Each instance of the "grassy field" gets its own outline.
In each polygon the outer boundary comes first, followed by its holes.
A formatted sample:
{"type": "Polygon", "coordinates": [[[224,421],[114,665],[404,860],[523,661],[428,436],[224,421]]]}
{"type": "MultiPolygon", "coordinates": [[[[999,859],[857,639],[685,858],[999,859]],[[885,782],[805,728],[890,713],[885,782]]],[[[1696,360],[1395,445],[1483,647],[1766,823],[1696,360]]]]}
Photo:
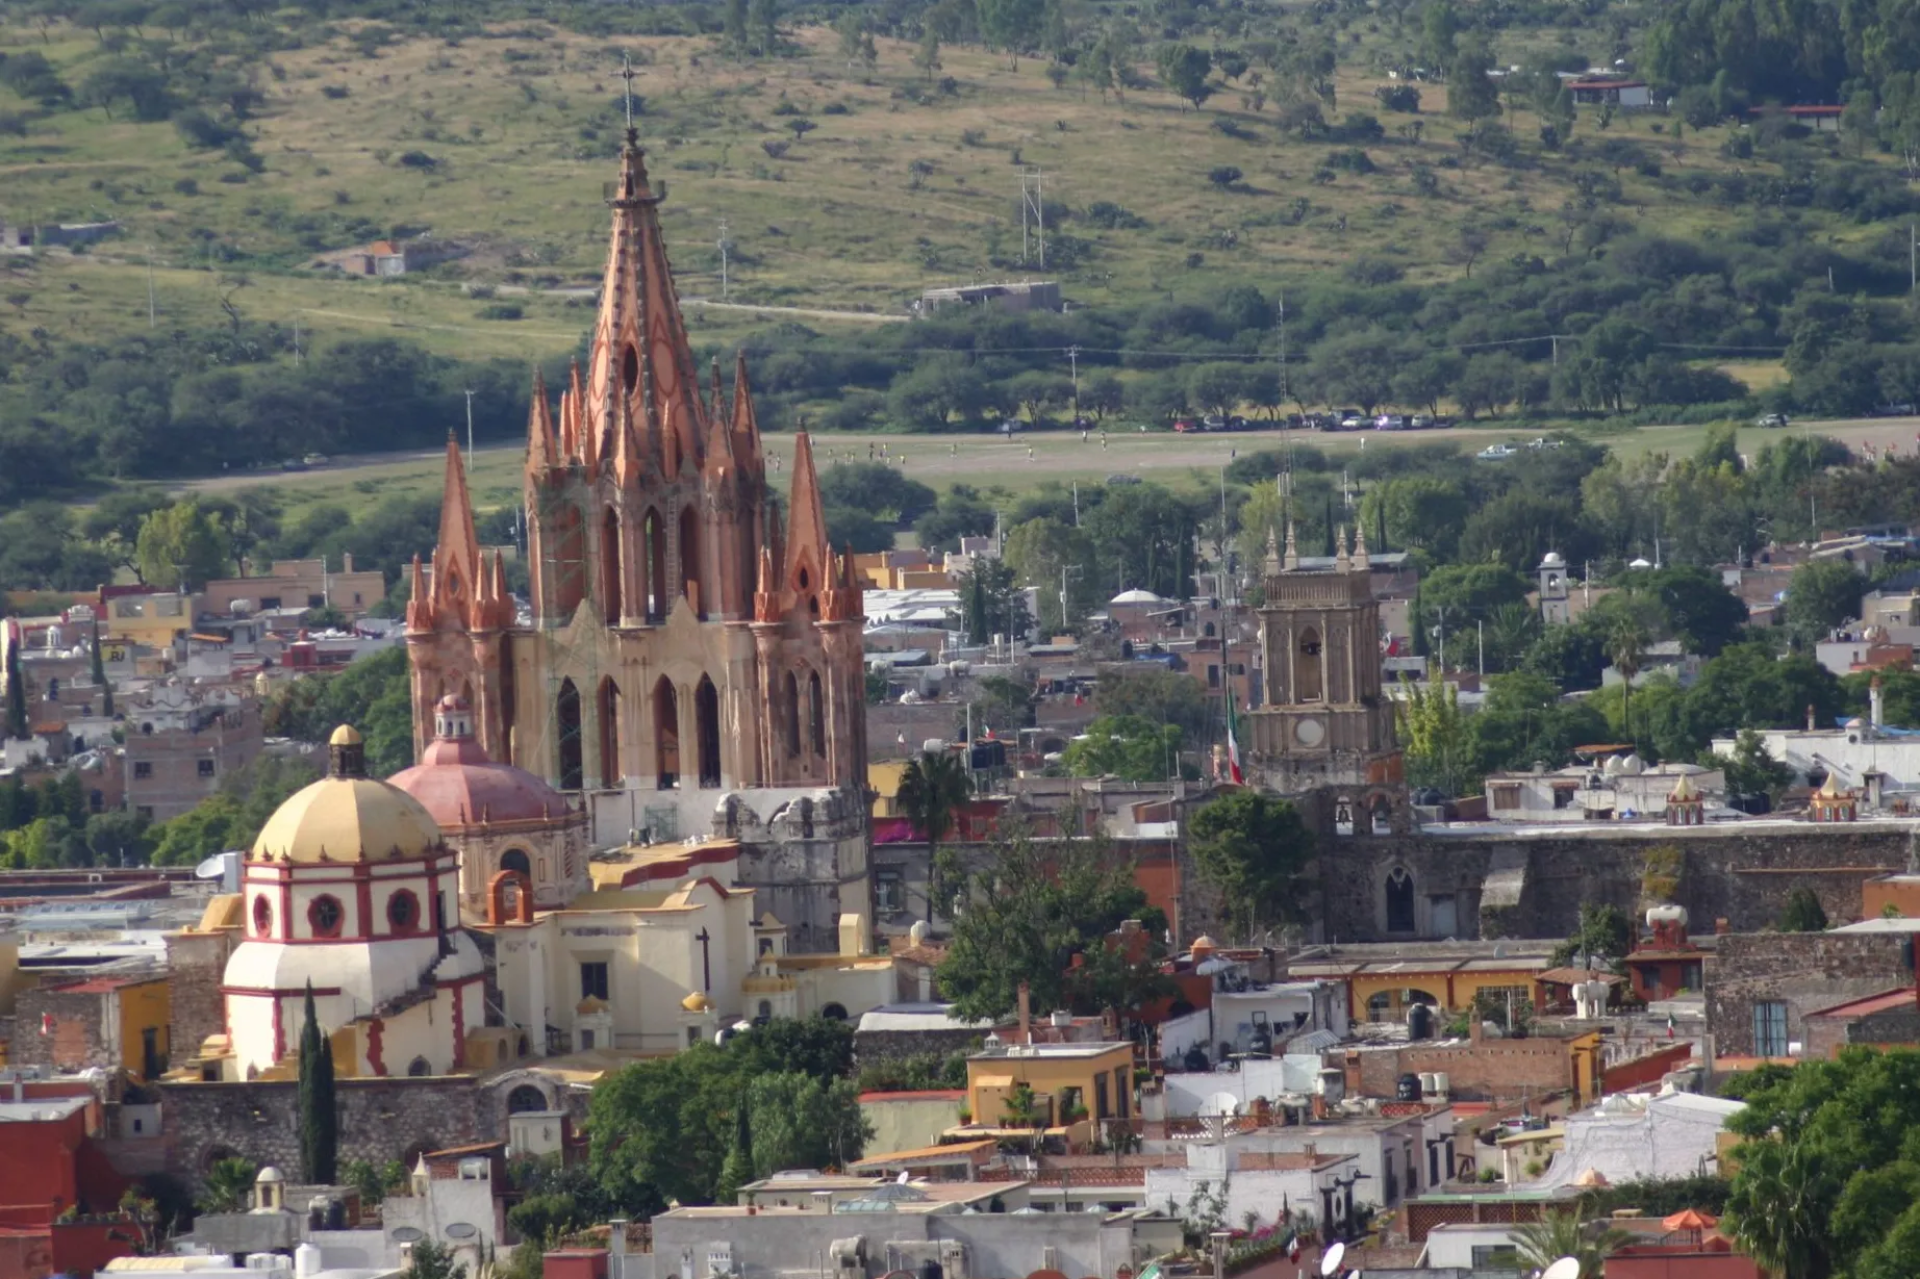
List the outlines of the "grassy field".
{"type": "MultiPolygon", "coordinates": [[[[120,218],[127,232],[70,264],[54,255],[5,275],[0,327],[126,332],[146,325],[146,253],[153,252],[161,313],[218,322],[223,295],[251,318],[304,322],[315,337],[400,327],[441,350],[542,354],[569,348],[587,321],[576,300],[526,297],[521,321],[484,320],[460,283],[541,287],[592,284],[603,259],[606,216],[600,197],[619,135],[618,55],[634,53],[651,172],[670,189],[662,215],[685,295],[715,294],[721,220],[732,240],[732,296],[750,303],[897,312],[923,287],[1019,273],[1019,173],[1037,167],[1058,222],[1054,266],[1080,305],[1213,290],[1244,279],[1277,290],[1366,254],[1394,259],[1413,280],[1447,279],[1465,269],[1451,251],[1469,222],[1492,234],[1486,257],[1559,253],[1555,213],[1569,194],[1574,162],[1555,155],[1523,170],[1463,159],[1442,87],[1424,86],[1419,142],[1395,134],[1415,118],[1380,111],[1360,49],[1338,74],[1336,120],[1349,110],[1376,113],[1390,134],[1365,148],[1378,171],[1325,180],[1329,143],[1293,140],[1237,84],[1195,111],[1155,87],[1108,100],[1048,82],[1044,62],[955,47],[941,50],[952,93],[927,88],[907,45],[882,39],[875,69],[849,69],[826,30],[796,31],[797,56],[740,63],[701,38],[600,40],[526,23],[456,44],[414,38],[367,56],[346,39],[274,55],[262,78],[268,105],[248,127],[265,170],[253,175],[219,152],[190,150],[170,124],[110,119],[97,107],[35,119],[25,137],[0,137],[0,217],[12,222],[120,218]],[[427,233],[471,248],[465,260],[401,282],[338,279],[313,267],[322,254],[395,233],[427,233]],[[1094,229],[1083,214],[1097,200],[1120,205],[1146,221],[1135,229],[1094,229]],[[1218,188],[1206,175],[1223,164],[1243,170],[1240,183],[1218,188]],[[1059,271],[1062,235],[1079,242],[1077,262],[1059,271]],[[1437,195],[1419,194],[1416,171],[1438,176],[1437,195]],[[817,126],[796,141],[786,128],[796,118],[817,126]],[[430,158],[429,169],[401,163],[410,151],[430,158]],[[788,142],[777,159],[762,144],[788,142]]],[[[1658,118],[1619,117],[1605,136],[1637,139],[1671,171],[1719,172],[1722,129],[1675,137],[1658,118]]],[[[1626,170],[1619,172],[1628,217],[1669,231],[1704,231],[1721,213],[1626,170]]],[[[40,47],[76,82],[99,54],[93,34],[56,27],[45,45],[36,31],[0,29],[0,47],[40,47]]],[[[750,312],[703,319],[723,332],[753,326],[750,312]]],[[[1522,112],[1507,123],[1528,137],[1540,122],[1522,112]]],[[[1739,376],[1763,385],[1770,370],[1745,365],[1739,376]]],[[[1575,138],[1600,137],[1584,117],[1575,138]]]]}
{"type": "MultiPolygon", "coordinates": [[[[888,457],[897,461],[904,455],[905,473],[942,491],[955,483],[970,484],[992,497],[1015,497],[1050,483],[1098,484],[1115,474],[1127,474],[1189,492],[1213,492],[1221,470],[1233,457],[1285,446],[1285,432],[1261,431],[1223,435],[1179,436],[1168,433],[1112,433],[1104,450],[1096,436],[1084,445],[1074,433],[1043,433],[1006,440],[984,435],[887,437],[888,457]]],[[[396,458],[347,459],[307,472],[216,477],[179,486],[182,491],[221,492],[257,486],[280,496],[289,521],[314,505],[337,504],[356,512],[394,496],[438,496],[444,476],[444,456],[437,451],[396,458]]],[[[1495,442],[1522,443],[1540,433],[1538,424],[1523,428],[1485,427],[1418,433],[1293,433],[1293,441],[1341,457],[1384,448],[1448,445],[1473,453],[1495,442]]],[[[520,503],[523,450],[516,445],[480,448],[473,460],[470,482],[476,506],[485,511],[520,503]]],[[[1908,454],[1920,445],[1920,419],[1885,419],[1793,425],[1835,437],[1856,448],[1866,443],[1908,454]]],[[[1608,434],[1603,442],[1628,456],[1656,450],[1678,456],[1693,452],[1705,441],[1705,426],[1646,426],[1608,434]]],[[[817,463],[824,469],[841,460],[866,460],[873,436],[816,434],[813,438],[817,463]]],[[[784,492],[790,479],[793,437],[778,433],[767,437],[767,455],[780,461],[770,478],[784,492]]],[[[1748,426],[1738,432],[1738,447],[1749,455],[1786,433],[1748,426]]]]}

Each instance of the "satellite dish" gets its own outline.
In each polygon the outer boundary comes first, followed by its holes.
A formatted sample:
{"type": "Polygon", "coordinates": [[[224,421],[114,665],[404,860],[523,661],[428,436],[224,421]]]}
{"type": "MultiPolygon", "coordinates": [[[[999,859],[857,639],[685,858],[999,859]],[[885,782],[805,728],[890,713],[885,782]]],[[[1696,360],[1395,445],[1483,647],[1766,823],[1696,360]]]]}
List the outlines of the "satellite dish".
{"type": "Polygon", "coordinates": [[[426,1237],[424,1232],[417,1227],[409,1226],[400,1226],[390,1232],[390,1238],[397,1243],[406,1244],[417,1243],[426,1237]]]}
{"type": "Polygon", "coordinates": [[[1571,1256],[1565,1256],[1554,1261],[1541,1272],[1540,1279],[1579,1279],[1581,1268],[1579,1260],[1571,1256]]]}
{"type": "Polygon", "coordinates": [[[1222,1091],[1212,1094],[1201,1106],[1201,1115],[1209,1117],[1231,1117],[1239,1113],[1240,1099],[1233,1093],[1222,1091]]]}
{"type": "Polygon", "coordinates": [[[457,1222],[446,1226],[444,1232],[447,1237],[458,1240],[472,1238],[478,1234],[477,1228],[470,1223],[462,1222],[457,1222]]]}
{"type": "Polygon", "coordinates": [[[909,1180],[909,1171],[903,1168],[899,1173],[896,1179],[896,1184],[906,1185],[909,1180]]]}
{"type": "Polygon", "coordinates": [[[220,879],[224,876],[226,868],[226,854],[222,853],[208,858],[199,863],[194,870],[194,878],[200,880],[220,879]]]}
{"type": "Polygon", "coordinates": [[[1340,1272],[1346,1249],[1344,1243],[1335,1241],[1322,1255],[1319,1274],[1324,1277],[1332,1277],[1340,1272]]]}

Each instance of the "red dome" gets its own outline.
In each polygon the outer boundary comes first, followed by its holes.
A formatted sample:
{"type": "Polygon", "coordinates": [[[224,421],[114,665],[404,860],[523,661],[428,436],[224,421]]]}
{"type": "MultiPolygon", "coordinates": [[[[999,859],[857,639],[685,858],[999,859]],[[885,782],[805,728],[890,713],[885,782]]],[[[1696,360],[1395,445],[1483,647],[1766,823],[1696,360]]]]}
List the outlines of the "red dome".
{"type": "Polygon", "coordinates": [[[444,730],[425,750],[420,764],[391,776],[389,783],[416,798],[443,829],[484,823],[566,817],[569,811],[565,798],[540,778],[514,766],[492,762],[471,735],[450,735],[444,730]]]}

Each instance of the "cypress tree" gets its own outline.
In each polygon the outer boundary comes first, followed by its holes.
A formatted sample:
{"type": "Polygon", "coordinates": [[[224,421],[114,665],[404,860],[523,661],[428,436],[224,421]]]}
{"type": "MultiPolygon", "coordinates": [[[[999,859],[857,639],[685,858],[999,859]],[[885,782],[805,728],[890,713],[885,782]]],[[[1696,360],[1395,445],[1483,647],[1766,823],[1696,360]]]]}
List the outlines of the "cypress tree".
{"type": "Polygon", "coordinates": [[[106,678],[97,617],[92,624],[92,636],[91,673],[93,681],[103,690],[103,707],[102,714],[110,720],[114,715],[112,686],[106,678]]]}
{"type": "Polygon", "coordinates": [[[318,1026],[312,987],[309,980],[305,997],[305,1021],[300,1042],[298,1095],[299,1113],[299,1134],[304,1177],[310,1185],[333,1185],[336,1176],[337,1126],[333,1063],[329,1044],[318,1026]]]}
{"type": "Polygon", "coordinates": [[[1385,553],[1389,550],[1384,499],[1376,504],[1376,540],[1378,553],[1385,553]]]}
{"type": "Polygon", "coordinates": [[[1325,514],[1326,525],[1325,536],[1325,549],[1324,554],[1329,557],[1337,556],[1336,533],[1334,506],[1334,500],[1330,492],[1326,497],[1325,514]]]}
{"type": "Polygon", "coordinates": [[[23,740],[29,736],[29,726],[25,684],[20,665],[17,643],[8,642],[5,662],[7,735],[10,739],[23,740]]]}
{"type": "Polygon", "coordinates": [[[723,1164],[715,1198],[723,1203],[731,1200],[738,1189],[752,1181],[755,1176],[752,1148],[748,1095],[743,1087],[736,1111],[736,1130],[731,1148],[723,1164]]]}

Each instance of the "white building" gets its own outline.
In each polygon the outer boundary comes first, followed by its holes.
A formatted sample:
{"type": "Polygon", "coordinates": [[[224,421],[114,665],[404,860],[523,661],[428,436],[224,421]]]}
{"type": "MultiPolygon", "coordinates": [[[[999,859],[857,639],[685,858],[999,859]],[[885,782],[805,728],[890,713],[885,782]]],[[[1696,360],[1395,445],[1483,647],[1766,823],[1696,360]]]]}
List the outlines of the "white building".
{"type": "Polygon", "coordinates": [[[1495,820],[1535,823],[1611,821],[1636,818],[1658,820],[1664,818],[1669,800],[1682,779],[1707,802],[1708,816],[1735,816],[1724,807],[1725,772],[1682,762],[1647,766],[1636,753],[1609,756],[1596,764],[1580,764],[1557,769],[1489,774],[1485,781],[1489,817],[1495,820]]]}
{"type": "Polygon", "coordinates": [[[1546,1190],[1572,1186],[1589,1173],[1598,1173],[1612,1184],[1693,1176],[1718,1171],[1718,1139],[1728,1119],[1745,1108],[1745,1102],[1688,1093],[1613,1094],[1591,1109],[1566,1116],[1563,1122],[1564,1142],[1535,1186],[1546,1190]]]}
{"type": "Polygon", "coordinates": [[[245,935],[223,970],[228,1033],[212,1037],[199,1056],[201,1067],[229,1080],[292,1077],[308,991],[342,1072],[360,1075],[442,1075],[465,1066],[467,1034],[485,1026],[484,961],[473,940],[457,923],[458,859],[421,803],[396,787],[366,777],[361,735],[344,725],[330,738],[330,774],[290,797],[264,826],[245,862],[242,885],[245,935]]]}

